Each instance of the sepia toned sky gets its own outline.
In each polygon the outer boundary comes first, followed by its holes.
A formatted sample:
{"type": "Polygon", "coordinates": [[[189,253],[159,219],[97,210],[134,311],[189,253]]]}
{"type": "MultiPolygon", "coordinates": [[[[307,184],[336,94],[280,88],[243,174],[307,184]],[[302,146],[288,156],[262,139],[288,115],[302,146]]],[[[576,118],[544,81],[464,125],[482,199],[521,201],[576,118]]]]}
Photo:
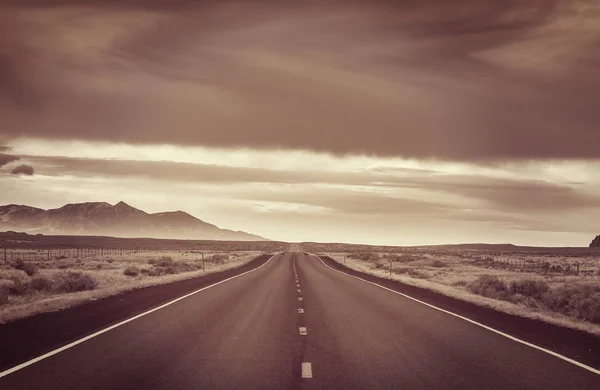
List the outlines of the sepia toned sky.
{"type": "Polygon", "coordinates": [[[600,39],[600,4],[595,0],[424,0],[420,1],[366,0],[1,0],[0,15],[0,204],[15,203],[51,208],[70,202],[122,200],[149,212],[182,209],[215,225],[286,241],[331,241],[406,245],[481,242],[552,246],[586,246],[600,230],[600,39]]]}

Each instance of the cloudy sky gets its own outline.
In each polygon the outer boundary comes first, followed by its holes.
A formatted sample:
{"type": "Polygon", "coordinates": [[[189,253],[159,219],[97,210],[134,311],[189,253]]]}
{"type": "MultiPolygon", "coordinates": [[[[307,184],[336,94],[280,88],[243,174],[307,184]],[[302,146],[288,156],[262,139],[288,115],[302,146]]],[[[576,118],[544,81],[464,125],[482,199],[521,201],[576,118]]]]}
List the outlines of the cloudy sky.
{"type": "Polygon", "coordinates": [[[2,0],[0,19],[0,204],[15,203],[51,208],[70,202],[122,200],[150,212],[181,209],[219,226],[288,241],[332,241],[407,245],[470,242],[511,242],[517,244],[553,246],[586,246],[600,230],[600,47],[600,5],[597,0],[425,0],[419,1],[349,0],[2,0]]]}

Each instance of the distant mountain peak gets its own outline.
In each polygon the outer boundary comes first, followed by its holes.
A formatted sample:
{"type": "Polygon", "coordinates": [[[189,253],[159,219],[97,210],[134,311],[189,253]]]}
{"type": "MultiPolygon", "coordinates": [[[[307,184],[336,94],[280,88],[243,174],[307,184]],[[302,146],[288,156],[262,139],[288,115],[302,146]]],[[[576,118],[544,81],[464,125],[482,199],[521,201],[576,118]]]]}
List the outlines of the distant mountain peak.
{"type": "Polygon", "coordinates": [[[122,200],[113,206],[106,202],[69,203],[59,208],[46,210],[23,205],[14,205],[0,206],[0,230],[19,230],[31,233],[93,235],[102,235],[126,237],[169,238],[223,240],[244,240],[261,241],[266,239],[248,233],[223,229],[199,219],[182,210],[150,214],[131,206],[122,200]]]}

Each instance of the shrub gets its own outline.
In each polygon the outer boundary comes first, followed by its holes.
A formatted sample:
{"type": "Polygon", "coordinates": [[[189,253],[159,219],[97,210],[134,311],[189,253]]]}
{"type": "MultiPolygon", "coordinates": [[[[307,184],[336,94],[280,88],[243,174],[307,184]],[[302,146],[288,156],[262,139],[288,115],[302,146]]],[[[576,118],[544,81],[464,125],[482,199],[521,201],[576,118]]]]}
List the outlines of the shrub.
{"type": "Polygon", "coordinates": [[[542,296],[549,290],[549,286],[545,281],[532,279],[525,279],[511,282],[510,287],[510,292],[513,294],[519,294],[525,297],[530,297],[538,300],[542,299],[542,296]]]}
{"type": "Polygon", "coordinates": [[[38,269],[34,264],[30,263],[24,263],[22,270],[29,276],[33,276],[36,272],[37,274],[38,269]]]}
{"type": "Polygon", "coordinates": [[[9,287],[9,292],[10,294],[19,296],[26,295],[29,291],[29,284],[27,280],[22,278],[23,277],[16,276],[12,276],[8,278],[12,283],[9,287]]]}
{"type": "Polygon", "coordinates": [[[392,270],[396,273],[401,274],[405,274],[411,277],[415,278],[424,279],[428,279],[429,277],[428,275],[416,269],[408,267],[402,267],[394,270],[392,270]]]}
{"type": "Polygon", "coordinates": [[[431,265],[432,267],[441,268],[446,267],[447,265],[446,263],[438,260],[434,260],[431,265]]]}
{"type": "Polygon", "coordinates": [[[575,284],[570,286],[565,286],[550,290],[543,296],[543,304],[548,308],[554,311],[573,317],[582,319],[594,323],[600,323],[600,286],[575,284]]]}
{"type": "Polygon", "coordinates": [[[186,272],[193,271],[195,268],[186,262],[175,262],[173,267],[176,273],[186,272]]]}
{"type": "Polygon", "coordinates": [[[11,287],[15,284],[12,280],[2,279],[0,279],[0,304],[4,304],[8,302],[11,287]]]}
{"type": "Polygon", "coordinates": [[[355,252],[357,253],[352,253],[348,255],[349,258],[356,259],[363,261],[375,262],[379,260],[380,258],[379,254],[371,252],[355,252]]]}
{"type": "Polygon", "coordinates": [[[206,261],[213,263],[214,264],[223,264],[227,261],[229,260],[229,255],[225,254],[216,254],[212,256],[206,261]]]}
{"type": "Polygon", "coordinates": [[[428,279],[429,277],[429,275],[415,269],[410,269],[408,273],[408,275],[414,278],[424,279],[428,279]]]}
{"type": "Polygon", "coordinates": [[[173,260],[171,257],[167,256],[164,256],[154,263],[155,266],[160,267],[169,267],[173,265],[173,260]]]}
{"type": "Polygon", "coordinates": [[[29,285],[33,290],[38,291],[50,291],[53,289],[53,285],[52,281],[48,278],[43,276],[39,276],[32,278],[29,284],[29,285]]]}
{"type": "Polygon", "coordinates": [[[164,270],[161,268],[153,268],[149,270],[148,271],[148,275],[151,276],[158,276],[162,275],[164,270]]]}
{"type": "Polygon", "coordinates": [[[174,268],[172,267],[165,267],[164,269],[164,273],[167,274],[174,274],[176,273],[174,268]]]}
{"type": "Polygon", "coordinates": [[[25,262],[23,260],[19,259],[13,264],[13,268],[19,270],[23,270],[24,266],[25,266],[25,262]]]}
{"type": "Polygon", "coordinates": [[[398,261],[405,263],[416,261],[420,259],[420,257],[413,255],[401,255],[400,257],[399,255],[398,261]]]}
{"type": "Polygon", "coordinates": [[[67,259],[67,256],[61,255],[55,257],[56,260],[60,260],[67,259]]]}
{"type": "Polygon", "coordinates": [[[130,266],[125,269],[123,273],[124,275],[129,276],[135,277],[136,276],[139,274],[139,270],[138,268],[134,266],[130,266]]]}
{"type": "Polygon", "coordinates": [[[98,284],[97,280],[91,275],[80,272],[63,272],[56,275],[56,280],[57,284],[56,289],[61,292],[75,292],[79,291],[92,290],[96,288],[98,284]]]}
{"type": "Polygon", "coordinates": [[[110,258],[108,259],[107,260],[108,263],[113,263],[114,261],[114,259],[110,258]]]}
{"type": "Polygon", "coordinates": [[[499,299],[505,299],[508,297],[509,293],[508,287],[504,281],[495,276],[487,275],[482,275],[467,286],[468,290],[476,294],[492,298],[499,299]]]}

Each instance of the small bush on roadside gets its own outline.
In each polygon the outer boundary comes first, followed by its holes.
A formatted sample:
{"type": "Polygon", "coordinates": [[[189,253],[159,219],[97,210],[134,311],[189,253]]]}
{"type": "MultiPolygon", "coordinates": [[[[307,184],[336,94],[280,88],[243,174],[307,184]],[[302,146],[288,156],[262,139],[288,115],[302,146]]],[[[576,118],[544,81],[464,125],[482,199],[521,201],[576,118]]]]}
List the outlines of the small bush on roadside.
{"type": "Polygon", "coordinates": [[[148,276],[159,276],[163,274],[164,270],[165,269],[159,268],[153,268],[149,270],[148,271],[148,276]]]}
{"type": "Polygon", "coordinates": [[[62,260],[67,259],[67,256],[61,255],[57,256],[56,255],[55,260],[62,260]]]}
{"type": "Polygon", "coordinates": [[[80,272],[70,271],[72,272],[63,272],[56,275],[56,287],[57,291],[62,292],[75,292],[88,290],[92,290],[96,288],[98,284],[97,280],[91,275],[80,272]]]}
{"type": "Polygon", "coordinates": [[[225,254],[215,254],[207,259],[208,262],[215,264],[223,264],[227,261],[229,260],[229,255],[225,254]]]}
{"type": "Polygon", "coordinates": [[[403,255],[401,255],[397,256],[396,261],[403,263],[406,263],[415,261],[419,260],[419,257],[417,256],[405,254],[403,255]]]}
{"type": "Polygon", "coordinates": [[[124,275],[134,277],[138,275],[139,274],[139,270],[138,268],[134,266],[130,266],[125,269],[123,273],[124,275]]]}
{"type": "Polygon", "coordinates": [[[172,258],[169,256],[164,256],[154,263],[155,266],[160,267],[168,267],[172,266],[174,262],[172,258]]]}
{"type": "Polygon", "coordinates": [[[570,286],[565,286],[550,290],[543,296],[543,303],[547,308],[565,315],[581,319],[594,323],[600,323],[600,286],[594,285],[587,285],[575,284],[570,286]]]}
{"type": "Polygon", "coordinates": [[[113,263],[114,261],[114,259],[110,258],[108,259],[107,260],[108,263],[113,263]]]}
{"type": "Polygon", "coordinates": [[[174,268],[172,267],[165,267],[164,269],[164,273],[167,274],[174,274],[176,273],[174,268]]]}
{"type": "Polygon", "coordinates": [[[373,262],[377,262],[380,258],[379,254],[371,252],[355,252],[357,253],[352,253],[348,255],[349,258],[356,259],[363,261],[373,262]]]}
{"type": "Polygon", "coordinates": [[[29,284],[28,280],[18,276],[12,276],[8,278],[8,279],[13,282],[11,287],[9,289],[9,293],[12,295],[21,296],[26,295],[29,291],[29,284]]]}
{"type": "Polygon", "coordinates": [[[431,263],[432,268],[433,267],[438,268],[442,268],[447,266],[448,265],[444,262],[437,260],[436,260],[431,263]]]}
{"type": "Polygon", "coordinates": [[[504,281],[495,276],[487,275],[481,275],[474,281],[470,283],[467,287],[469,291],[476,294],[492,298],[499,299],[504,299],[508,297],[509,293],[508,287],[504,281]]]}
{"type": "Polygon", "coordinates": [[[13,264],[13,268],[19,270],[23,270],[25,263],[23,260],[19,259],[13,264]]]}
{"type": "Polygon", "coordinates": [[[425,279],[429,279],[429,275],[427,275],[427,274],[415,269],[410,269],[408,273],[408,275],[414,278],[425,279]]]}
{"type": "Polygon", "coordinates": [[[14,282],[10,280],[4,279],[0,279],[0,305],[3,304],[8,303],[10,292],[10,290],[14,284],[14,282]]]}
{"type": "Polygon", "coordinates": [[[193,266],[186,262],[175,262],[173,267],[176,273],[179,273],[193,271],[195,268],[193,266]]]}
{"type": "Polygon", "coordinates": [[[28,276],[32,276],[37,273],[38,269],[38,267],[31,263],[25,263],[23,266],[22,271],[24,271],[28,276]]]}
{"type": "Polygon", "coordinates": [[[511,282],[509,287],[512,294],[519,294],[525,297],[530,297],[538,300],[542,299],[542,296],[549,290],[549,286],[546,282],[542,280],[529,279],[520,280],[511,282]]]}
{"type": "Polygon", "coordinates": [[[33,290],[41,292],[47,292],[52,290],[53,289],[53,285],[52,281],[48,278],[43,276],[38,276],[33,278],[32,278],[29,284],[29,285],[33,290]]]}

